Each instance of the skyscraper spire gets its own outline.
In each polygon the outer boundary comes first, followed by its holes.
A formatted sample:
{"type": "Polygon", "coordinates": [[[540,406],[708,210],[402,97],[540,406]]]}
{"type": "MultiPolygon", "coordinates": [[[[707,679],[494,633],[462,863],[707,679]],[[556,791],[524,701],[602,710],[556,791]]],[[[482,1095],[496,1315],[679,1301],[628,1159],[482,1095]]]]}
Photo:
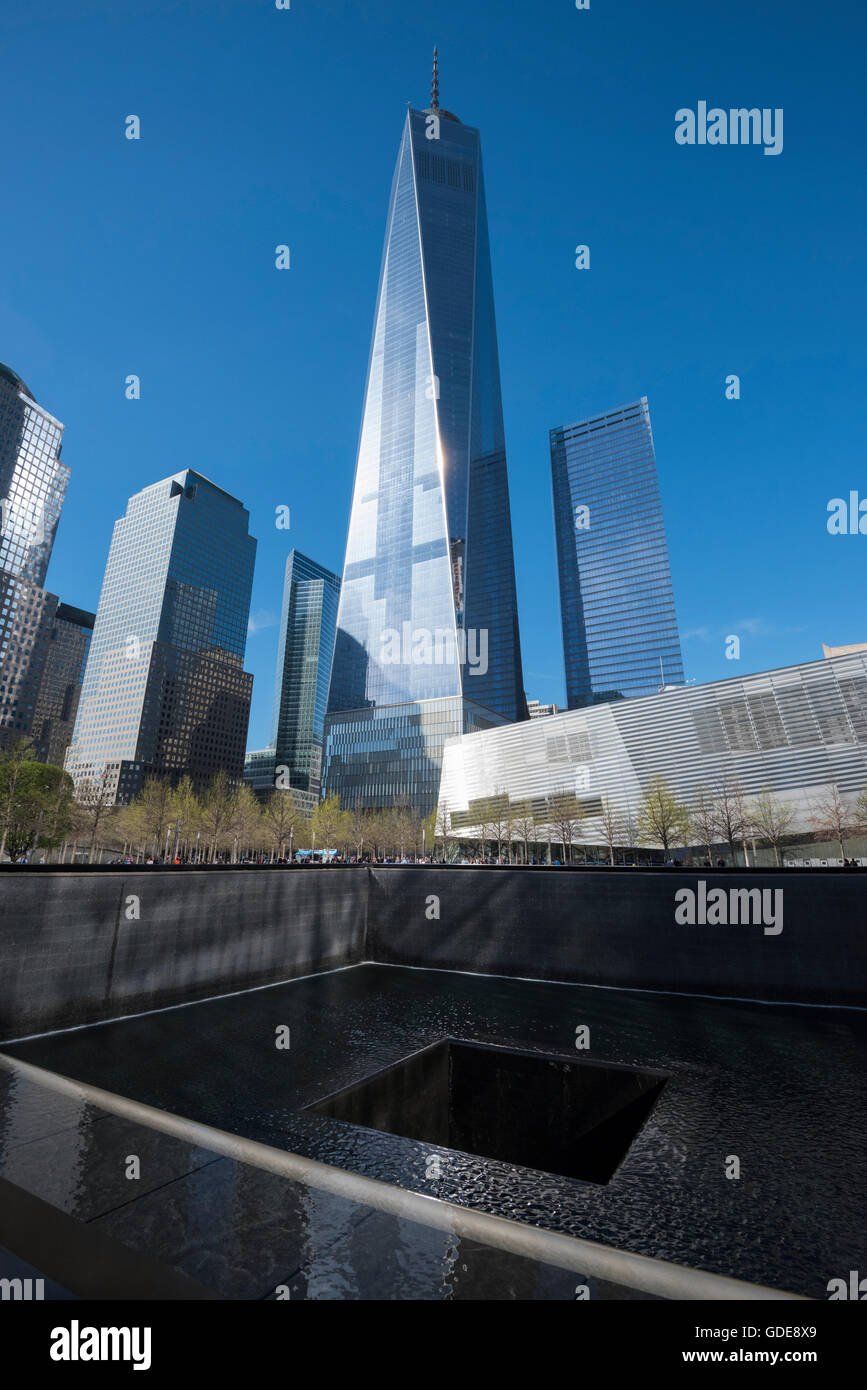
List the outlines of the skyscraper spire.
{"type": "Polygon", "coordinates": [[[438,47],[435,45],[433,56],[432,84],[431,93],[431,103],[430,110],[435,112],[439,110],[439,94],[438,71],[438,47]]]}

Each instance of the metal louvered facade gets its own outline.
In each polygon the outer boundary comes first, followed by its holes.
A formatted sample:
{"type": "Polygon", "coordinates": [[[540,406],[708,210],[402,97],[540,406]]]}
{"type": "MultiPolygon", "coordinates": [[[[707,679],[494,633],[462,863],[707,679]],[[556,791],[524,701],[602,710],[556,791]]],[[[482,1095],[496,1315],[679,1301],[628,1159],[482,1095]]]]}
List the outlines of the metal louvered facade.
{"type": "Polygon", "coordinates": [[[454,739],[445,746],[439,806],[449,812],[454,830],[469,836],[479,829],[472,804],[506,797],[513,806],[529,804],[541,827],[557,799],[575,799],[582,810],[581,842],[602,845],[605,838],[598,817],[604,796],[621,815],[635,817],[644,788],[655,776],[663,777],[677,798],[691,805],[701,787],[711,792],[720,779],[737,780],[748,797],[767,788],[797,809],[796,831],[807,830],[814,801],[834,785],[847,797],[867,788],[867,656],[858,653],[573,711],[454,739]]]}

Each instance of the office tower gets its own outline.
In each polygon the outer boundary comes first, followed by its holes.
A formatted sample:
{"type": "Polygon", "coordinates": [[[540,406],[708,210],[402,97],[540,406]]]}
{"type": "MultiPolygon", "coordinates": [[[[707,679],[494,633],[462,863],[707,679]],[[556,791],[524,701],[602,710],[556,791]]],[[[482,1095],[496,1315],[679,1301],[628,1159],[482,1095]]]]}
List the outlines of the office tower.
{"type": "Polygon", "coordinates": [[[137,794],[148,775],[178,777],[188,773],[198,788],[224,769],[234,781],[242,777],[252,678],[243,668],[256,542],[248,533],[249,514],[241,502],[193,470],[185,469],[144,489],[129,500],[126,515],[115,523],[72,742],[65,763],[77,785],[102,779],[117,802],[137,794]]]}
{"type": "Polygon", "coordinates": [[[439,106],[436,64],[431,106],[407,112],[392,185],[365,398],[341,593],[326,728],[326,787],[347,805],[388,806],[404,800],[426,815],[436,803],[443,743],[451,735],[525,717],[497,347],[479,133],[439,106]]]}
{"type": "Polygon", "coordinates": [[[633,404],[550,432],[552,475],[568,709],[653,693],[664,686],[683,684],[683,671],[647,398],[633,404]]]}
{"type": "Polygon", "coordinates": [[[245,777],[261,797],[277,787],[293,790],[297,804],[306,811],[314,809],[320,797],[325,718],[335,636],[340,580],[335,574],[293,548],[286,562],[275,691],[272,740],[268,749],[249,752],[245,760],[245,777]]]}
{"type": "Polygon", "coordinates": [[[50,594],[52,617],[42,626],[45,633],[45,648],[35,700],[31,728],[36,757],[41,761],[62,767],[66,749],[72,736],[95,617],[93,613],[60,602],[50,594]]]}
{"type": "Polygon", "coordinates": [[[4,575],[19,578],[37,586],[43,586],[70,474],[68,467],[59,461],[64,426],[36,403],[29,389],[12,370],[0,363],[0,502],[3,510],[0,540],[0,570],[4,575]]]}
{"type": "Polygon", "coordinates": [[[61,763],[80,686],[81,665],[71,650],[81,646],[82,637],[73,638],[67,619],[57,616],[66,606],[43,587],[71,471],[59,460],[64,426],[37,403],[32,393],[16,373],[0,363],[0,746],[22,738],[33,738],[35,758],[61,763]],[[57,686],[62,681],[64,694],[57,696],[57,686]],[[65,668],[62,653],[71,658],[65,668]]]}

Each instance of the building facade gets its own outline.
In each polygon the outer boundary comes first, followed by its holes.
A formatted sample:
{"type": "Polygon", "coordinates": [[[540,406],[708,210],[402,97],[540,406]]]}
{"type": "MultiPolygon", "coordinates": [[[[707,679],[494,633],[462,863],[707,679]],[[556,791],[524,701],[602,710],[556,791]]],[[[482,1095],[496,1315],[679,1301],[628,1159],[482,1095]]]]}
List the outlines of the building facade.
{"type": "Polygon", "coordinates": [[[47,636],[46,649],[36,692],[31,732],[38,760],[57,766],[63,766],[65,753],[72,737],[96,614],[55,601],[50,624],[46,622],[47,636]]]}
{"type": "Polygon", "coordinates": [[[278,767],[287,767],[290,787],[314,794],[317,802],[320,794],[325,724],[341,581],[334,573],[293,549],[287,560],[282,607],[273,721],[273,743],[278,767]]]}
{"type": "Polygon", "coordinates": [[[766,789],[794,809],[793,833],[810,833],[816,807],[835,787],[844,798],[853,798],[867,787],[867,654],[852,654],[583,709],[451,741],[445,749],[440,805],[457,835],[476,837],[492,805],[501,819],[531,814],[542,838],[558,838],[557,823],[565,808],[576,817],[576,842],[604,846],[603,805],[619,819],[621,843],[635,846],[640,798],[655,777],[662,778],[678,800],[694,808],[702,792],[713,798],[724,785],[750,799],[766,789]]]}
{"type": "Polygon", "coordinates": [[[260,797],[276,789],[292,791],[300,808],[310,812],[320,800],[326,710],[335,637],[340,580],[334,573],[293,549],[286,561],[275,689],[272,739],[268,749],[248,752],[245,761],[245,778],[260,797]]]}
{"type": "Polygon", "coordinates": [[[531,719],[547,717],[562,712],[560,707],[555,703],[542,704],[537,700],[527,700],[527,705],[528,717],[531,719]]]}
{"type": "Polygon", "coordinates": [[[329,722],[326,741],[328,794],[339,794],[342,806],[363,806],[377,809],[405,805],[426,816],[436,806],[442,769],[443,752],[447,742],[458,734],[499,727],[508,721],[462,697],[444,697],[438,700],[414,701],[400,705],[376,707],[355,711],[353,717],[329,722]]]}
{"type": "Polygon", "coordinates": [[[436,80],[429,109],[407,111],[391,192],[339,606],[326,731],[326,784],[349,805],[383,806],[384,787],[425,814],[435,804],[441,729],[460,734],[486,710],[492,723],[525,718],[500,383],[479,133],[439,106],[436,80]],[[420,731],[435,727],[439,730],[432,741],[420,731]]]}
{"type": "Polygon", "coordinates": [[[550,448],[568,709],[657,692],[663,686],[683,684],[683,668],[647,398],[630,405],[550,432],[550,448]]]}
{"type": "Polygon", "coordinates": [[[242,776],[253,677],[243,669],[256,543],[248,531],[249,515],[241,502],[193,470],[187,469],[148,487],[130,499],[125,516],[115,524],[72,741],[65,762],[76,784],[103,780],[115,801],[127,801],[139,791],[148,775],[178,777],[187,773],[199,789],[221,769],[237,782],[242,776]]]}
{"type": "Polygon", "coordinates": [[[0,364],[0,504],[2,508],[2,532],[0,536],[0,571],[39,586],[44,585],[58,523],[71,472],[60,460],[64,426],[38,404],[27,386],[10,368],[0,364]]]}
{"type": "Polygon", "coordinates": [[[71,471],[60,460],[64,425],[37,403],[31,391],[14,371],[0,363],[0,746],[25,737],[33,741],[33,757],[61,766],[78,702],[90,616],[66,605],[43,588],[71,471]]]}

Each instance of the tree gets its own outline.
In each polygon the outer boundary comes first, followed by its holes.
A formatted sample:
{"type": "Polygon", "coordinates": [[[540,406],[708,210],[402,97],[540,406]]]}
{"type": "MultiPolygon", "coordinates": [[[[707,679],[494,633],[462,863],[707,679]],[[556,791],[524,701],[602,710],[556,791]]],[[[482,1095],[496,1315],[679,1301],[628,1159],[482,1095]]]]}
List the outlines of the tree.
{"type": "Polygon", "coordinates": [[[859,795],[855,804],[855,811],[858,821],[858,830],[867,830],[867,787],[859,795]]]}
{"type": "Polygon", "coordinates": [[[361,861],[365,839],[369,839],[369,814],[366,808],[359,805],[352,808],[344,813],[345,830],[349,843],[353,848],[355,860],[361,861]]]}
{"type": "Polygon", "coordinates": [[[622,819],[624,839],[625,843],[628,848],[634,849],[638,842],[638,829],[637,814],[630,804],[622,813],[622,819]]]}
{"type": "Polygon", "coordinates": [[[263,822],[277,847],[278,857],[284,857],[285,847],[288,840],[294,847],[295,838],[299,833],[302,817],[292,792],[289,788],[272,792],[262,810],[263,822]]]}
{"type": "Polygon", "coordinates": [[[826,794],[814,803],[811,823],[818,832],[827,838],[836,840],[840,847],[841,857],[846,858],[845,842],[855,831],[857,824],[856,809],[845,800],[836,784],[832,784],[826,794]]]}
{"type": "Polygon", "coordinates": [[[489,803],[489,827],[491,839],[497,842],[497,861],[502,860],[502,848],[504,839],[508,843],[510,842],[513,817],[507,796],[498,790],[489,803]]]}
{"type": "Polygon", "coordinates": [[[750,818],[758,835],[773,847],[777,866],[781,864],[780,846],[784,837],[788,834],[795,819],[795,810],[792,804],[778,800],[766,786],[754,800],[749,811],[750,818]]]}
{"type": "Polygon", "coordinates": [[[371,828],[370,833],[373,843],[374,852],[377,857],[385,857],[392,849],[396,842],[395,823],[395,815],[393,810],[382,809],[371,813],[371,828]]]}
{"type": "Polygon", "coordinates": [[[189,776],[185,774],[176,785],[172,799],[172,815],[176,822],[176,836],[179,846],[185,847],[188,851],[194,846],[196,833],[201,829],[201,807],[192,782],[189,776]]]}
{"type": "Polygon", "coordinates": [[[7,798],[6,838],[5,843],[10,856],[14,860],[39,845],[46,847],[56,844],[71,819],[69,811],[72,783],[71,778],[61,768],[32,761],[21,763],[15,777],[15,795],[10,807],[7,798]]]}
{"type": "Polygon", "coordinates": [[[599,818],[606,844],[609,850],[610,864],[614,867],[616,860],[615,849],[623,840],[623,818],[607,795],[602,797],[602,810],[599,818]]]}
{"type": "Polygon", "coordinates": [[[565,859],[571,864],[572,858],[572,844],[582,822],[583,814],[579,803],[574,794],[564,792],[556,794],[549,799],[549,827],[554,830],[556,839],[562,845],[565,859]]]}
{"type": "Polygon", "coordinates": [[[164,854],[168,830],[173,818],[173,788],[169,777],[152,776],[147,778],[142,789],[130,805],[127,814],[122,817],[122,823],[127,830],[138,831],[136,837],[143,845],[152,847],[154,858],[164,854]]]}
{"type": "Polygon", "coordinates": [[[230,831],[235,813],[235,792],[225,771],[220,769],[215,775],[203,794],[200,804],[202,830],[209,844],[209,858],[213,861],[218,845],[222,844],[230,831]]]}
{"type": "Polygon", "coordinates": [[[493,839],[492,826],[492,809],[490,800],[485,800],[476,804],[473,809],[480,837],[482,861],[486,856],[486,847],[488,839],[493,839]]]}
{"type": "Polygon", "coordinates": [[[727,844],[732,858],[732,866],[736,861],[736,843],[739,839],[743,844],[745,861],[748,867],[749,862],[746,850],[746,836],[749,830],[749,820],[745,799],[738,780],[723,774],[717,781],[714,788],[714,820],[718,837],[727,844]]]}
{"type": "Polygon", "coordinates": [[[24,766],[32,761],[33,744],[28,738],[20,738],[3,750],[0,768],[0,813],[2,817],[2,838],[0,838],[0,861],[6,851],[8,834],[15,817],[15,803],[17,786],[24,766]]]}
{"type": "Polygon", "coordinates": [[[697,841],[705,848],[708,861],[713,864],[713,848],[716,842],[718,830],[718,819],[716,802],[704,787],[699,787],[690,812],[692,833],[697,841]]]}
{"type": "Polygon", "coordinates": [[[653,778],[642,793],[637,818],[639,837],[643,843],[660,846],[667,856],[672,847],[684,845],[689,837],[689,817],[686,807],[678,801],[662,777],[658,776],[653,778]]]}
{"type": "Polygon", "coordinates": [[[311,828],[322,850],[327,850],[336,847],[336,842],[341,838],[341,822],[344,814],[340,806],[340,797],[335,794],[322,800],[315,809],[311,818],[311,828]]]}
{"type": "Polygon", "coordinates": [[[374,860],[382,855],[383,834],[383,819],[382,812],[367,807],[366,814],[368,818],[367,823],[366,837],[369,851],[374,860]]]}
{"type": "Polygon", "coordinates": [[[88,841],[88,862],[93,864],[96,847],[100,833],[106,829],[116,814],[114,791],[107,770],[97,779],[91,779],[81,782],[76,789],[76,828],[88,841]]]}
{"type": "Polygon", "coordinates": [[[47,806],[39,842],[49,848],[55,848],[63,842],[73,823],[74,815],[74,784],[71,776],[60,768],[51,767],[50,771],[55,774],[52,787],[46,789],[47,806]]]}
{"type": "Polygon", "coordinates": [[[514,822],[515,833],[524,846],[524,860],[526,864],[529,860],[529,845],[536,841],[536,822],[531,802],[526,801],[516,804],[514,812],[515,817],[514,822]]]}
{"type": "Polygon", "coordinates": [[[434,808],[428,816],[422,819],[423,841],[423,849],[425,853],[433,856],[436,841],[438,818],[438,808],[434,808]]]}
{"type": "Polygon", "coordinates": [[[421,837],[421,819],[411,806],[407,797],[401,796],[397,801],[393,811],[393,821],[394,831],[398,843],[400,859],[406,857],[407,847],[417,850],[421,837]]]}
{"type": "Polygon", "coordinates": [[[449,857],[448,848],[452,835],[450,811],[446,803],[441,803],[438,807],[435,815],[434,834],[434,843],[437,838],[441,841],[443,862],[448,862],[449,857]]]}
{"type": "Polygon", "coordinates": [[[233,814],[230,829],[234,837],[233,852],[233,863],[236,858],[236,850],[251,849],[255,851],[261,848],[264,827],[261,808],[250,786],[245,783],[237,789],[234,799],[233,814]]]}
{"type": "Polygon", "coordinates": [[[502,816],[503,836],[506,842],[507,852],[507,862],[511,864],[513,857],[513,848],[512,844],[514,835],[515,819],[515,811],[512,802],[506,795],[505,806],[502,816]]]}

